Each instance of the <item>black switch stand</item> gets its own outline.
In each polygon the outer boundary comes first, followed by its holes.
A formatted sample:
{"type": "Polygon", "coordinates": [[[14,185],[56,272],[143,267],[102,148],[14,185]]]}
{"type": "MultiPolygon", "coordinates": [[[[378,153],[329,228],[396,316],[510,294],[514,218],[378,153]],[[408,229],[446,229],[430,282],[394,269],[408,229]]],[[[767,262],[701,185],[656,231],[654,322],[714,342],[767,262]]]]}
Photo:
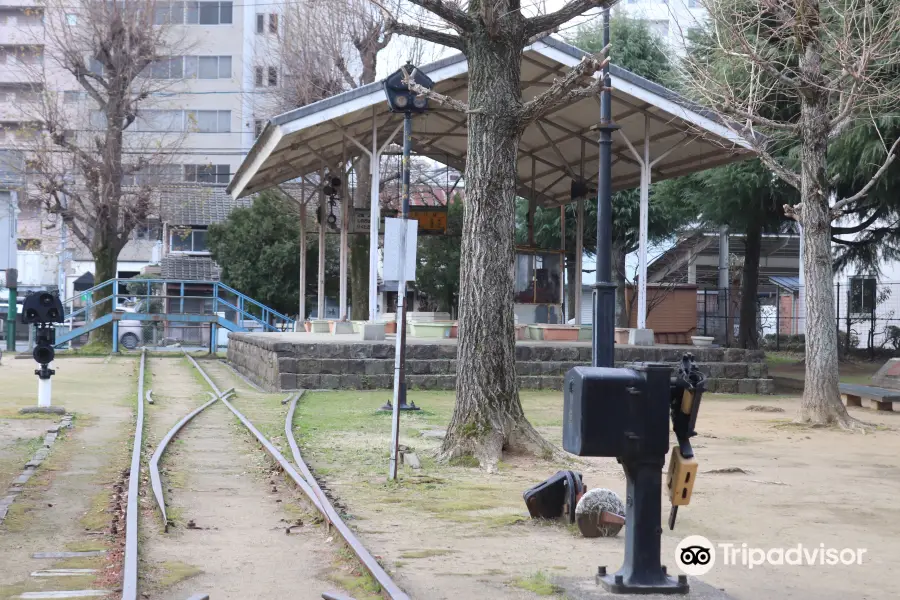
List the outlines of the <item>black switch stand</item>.
{"type": "Polygon", "coordinates": [[[596,581],[611,593],[632,594],[684,594],[690,591],[686,576],[681,575],[676,579],[667,575],[665,567],[661,565],[660,554],[662,528],[661,523],[661,471],[665,461],[664,457],[620,460],[626,474],[627,482],[625,553],[623,566],[614,574],[607,574],[605,567],[599,567],[596,581]]]}

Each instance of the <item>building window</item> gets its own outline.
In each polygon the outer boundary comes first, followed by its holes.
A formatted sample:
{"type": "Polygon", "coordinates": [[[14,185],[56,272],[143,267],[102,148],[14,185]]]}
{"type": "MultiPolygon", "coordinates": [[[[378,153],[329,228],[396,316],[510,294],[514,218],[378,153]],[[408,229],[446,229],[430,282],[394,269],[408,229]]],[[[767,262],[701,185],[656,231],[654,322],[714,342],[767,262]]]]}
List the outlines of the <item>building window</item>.
{"type": "Polygon", "coordinates": [[[256,16],[256,34],[263,34],[265,31],[265,15],[259,12],[256,16]]]}
{"type": "Polygon", "coordinates": [[[186,16],[185,23],[190,24],[211,25],[228,24],[232,24],[232,2],[186,2],[186,16]]]}
{"type": "Polygon", "coordinates": [[[204,183],[227,184],[230,178],[230,167],[226,164],[215,165],[207,164],[202,165],[194,164],[186,164],[184,167],[184,182],[204,183]]]}
{"type": "Polygon", "coordinates": [[[171,24],[183,24],[185,16],[185,2],[159,2],[155,4],[154,15],[154,21],[156,25],[171,24]]]}
{"type": "Polygon", "coordinates": [[[78,25],[77,24],[77,15],[73,13],[67,13],[65,16],[67,25],[72,26],[78,25]]]}
{"type": "Polygon", "coordinates": [[[255,87],[263,87],[264,79],[264,68],[258,65],[255,69],[255,87]]]}
{"type": "Polygon", "coordinates": [[[73,104],[77,103],[81,101],[85,98],[86,93],[78,91],[63,91],[63,104],[73,104]]]}
{"type": "Polygon", "coordinates": [[[91,58],[89,61],[89,71],[96,75],[102,76],[104,72],[104,65],[100,61],[95,58],[91,58]]]}
{"type": "Polygon", "coordinates": [[[254,120],[254,137],[257,138],[261,135],[267,121],[260,119],[254,120]]]}
{"type": "Polygon", "coordinates": [[[177,182],[179,178],[181,170],[181,166],[168,164],[169,165],[151,165],[140,171],[127,174],[122,179],[122,186],[144,186],[165,183],[177,182]]]}
{"type": "Polygon", "coordinates": [[[186,111],[187,121],[189,130],[200,133],[226,133],[231,132],[231,111],[201,110],[186,111]]]}
{"type": "Polygon", "coordinates": [[[876,279],[872,277],[859,276],[850,279],[850,312],[853,314],[870,314],[875,311],[876,303],[876,279]]]}
{"type": "Polygon", "coordinates": [[[135,131],[140,132],[178,132],[184,130],[184,112],[180,110],[139,110],[135,131]]]}
{"type": "Polygon", "coordinates": [[[271,13],[269,16],[269,33],[274,35],[278,35],[279,15],[275,13],[271,13]]]}
{"type": "Polygon", "coordinates": [[[276,87],[278,84],[278,72],[276,67],[271,67],[271,65],[268,69],[268,75],[267,82],[269,87],[276,87]]]}
{"type": "Polygon", "coordinates": [[[208,252],[207,247],[207,231],[203,229],[173,229],[170,235],[170,252],[203,253],[208,252]]]}
{"type": "Polygon", "coordinates": [[[151,219],[146,222],[137,225],[133,231],[133,238],[137,240],[158,241],[161,237],[161,224],[159,220],[151,219]]]}

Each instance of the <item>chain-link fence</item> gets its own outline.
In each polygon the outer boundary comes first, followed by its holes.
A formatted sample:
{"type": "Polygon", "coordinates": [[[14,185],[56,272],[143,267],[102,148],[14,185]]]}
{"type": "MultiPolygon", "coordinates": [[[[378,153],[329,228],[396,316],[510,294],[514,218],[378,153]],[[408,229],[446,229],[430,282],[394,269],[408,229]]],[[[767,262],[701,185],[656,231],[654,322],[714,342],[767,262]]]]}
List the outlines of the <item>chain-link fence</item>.
{"type": "MultiPolygon", "coordinates": [[[[866,351],[871,353],[900,352],[900,282],[881,282],[873,277],[857,277],[835,284],[834,290],[836,334],[841,352],[866,351]]],[[[758,293],[755,329],[760,348],[781,351],[805,351],[805,288],[797,286],[758,293]]],[[[714,337],[717,343],[727,346],[738,346],[740,327],[741,295],[738,289],[700,288],[697,293],[697,335],[714,337]]]]}

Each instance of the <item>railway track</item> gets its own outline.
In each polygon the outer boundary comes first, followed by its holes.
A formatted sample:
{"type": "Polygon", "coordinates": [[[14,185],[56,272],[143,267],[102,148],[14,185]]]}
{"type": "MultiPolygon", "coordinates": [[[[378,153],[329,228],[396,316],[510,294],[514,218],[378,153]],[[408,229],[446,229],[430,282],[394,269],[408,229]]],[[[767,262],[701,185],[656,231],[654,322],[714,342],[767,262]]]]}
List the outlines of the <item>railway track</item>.
{"type": "MultiPolygon", "coordinates": [[[[171,442],[191,421],[205,410],[221,401],[256,439],[269,455],[304,493],[329,526],[336,530],[362,565],[377,582],[390,600],[409,600],[409,596],[396,584],[340,517],[303,459],[293,433],[293,423],[296,406],[302,392],[289,396],[284,403],[289,403],[285,420],[285,435],[291,450],[293,462],[287,459],[232,402],[235,392],[234,388],[222,391],[209,375],[193,357],[185,353],[187,359],[210,387],[210,400],[185,414],[163,437],[148,462],[151,487],[166,533],[170,522],[166,507],[162,480],[159,470],[159,462],[171,442]]],[[[122,600],[137,600],[139,596],[139,545],[138,502],[144,422],[144,374],[146,366],[146,353],[142,352],[139,373],[137,419],[133,446],[127,499],[126,536],[123,571],[122,600]]],[[[322,590],[322,598],[353,600],[339,593],[322,590]]],[[[195,600],[210,597],[202,594],[189,598],[195,600]]],[[[209,593],[215,598],[215,589],[209,593]]]]}

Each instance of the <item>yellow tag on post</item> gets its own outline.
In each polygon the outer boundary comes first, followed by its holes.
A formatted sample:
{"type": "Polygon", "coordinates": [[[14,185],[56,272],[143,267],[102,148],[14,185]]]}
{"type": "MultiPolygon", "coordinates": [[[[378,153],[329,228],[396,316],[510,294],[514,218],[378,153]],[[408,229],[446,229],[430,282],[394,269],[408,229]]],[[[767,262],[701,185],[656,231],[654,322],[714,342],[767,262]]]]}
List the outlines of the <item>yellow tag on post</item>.
{"type": "Polygon", "coordinates": [[[694,483],[698,470],[698,464],[695,459],[684,459],[677,446],[672,448],[669,459],[669,465],[666,484],[671,504],[675,506],[689,505],[694,483]]]}

